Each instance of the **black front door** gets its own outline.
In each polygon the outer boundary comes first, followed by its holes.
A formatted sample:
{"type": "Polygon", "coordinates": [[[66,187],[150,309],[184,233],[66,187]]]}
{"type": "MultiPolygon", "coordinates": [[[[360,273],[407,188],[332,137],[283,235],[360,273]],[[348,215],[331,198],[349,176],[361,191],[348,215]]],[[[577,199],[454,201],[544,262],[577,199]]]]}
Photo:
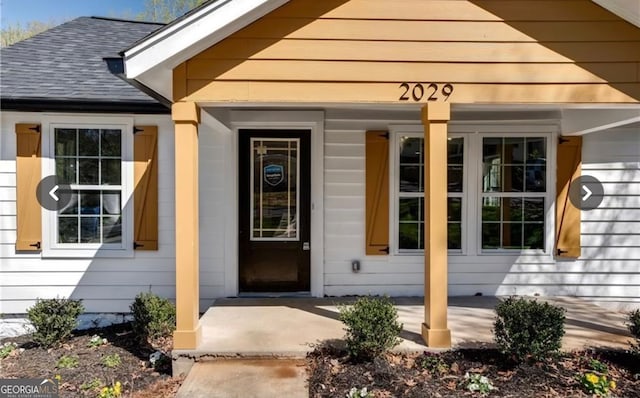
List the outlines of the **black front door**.
{"type": "Polygon", "coordinates": [[[310,291],[310,132],[303,130],[258,130],[244,129],[239,132],[239,292],[287,292],[310,291]]]}

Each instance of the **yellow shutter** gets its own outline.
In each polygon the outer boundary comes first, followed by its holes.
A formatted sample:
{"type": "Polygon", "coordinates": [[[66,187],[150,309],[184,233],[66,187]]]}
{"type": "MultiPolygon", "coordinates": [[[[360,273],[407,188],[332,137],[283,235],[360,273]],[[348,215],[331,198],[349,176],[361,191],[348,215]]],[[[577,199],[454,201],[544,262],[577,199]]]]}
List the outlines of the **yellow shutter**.
{"type": "Polygon", "coordinates": [[[134,212],[135,216],[134,237],[134,248],[138,250],[158,250],[158,173],[157,150],[157,140],[158,130],[156,126],[135,126],[134,131],[134,212]]]}
{"type": "Polygon", "coordinates": [[[16,172],[17,230],[16,251],[39,251],[41,246],[41,209],[36,196],[37,185],[41,179],[41,131],[40,124],[16,124],[16,172]]]}
{"type": "Polygon", "coordinates": [[[569,198],[569,193],[572,183],[581,175],[581,161],[582,137],[560,137],[557,152],[556,209],[556,253],[557,257],[575,258],[579,257],[581,253],[580,232],[581,234],[581,220],[580,209],[576,208],[571,202],[569,198]]]}
{"type": "Polygon", "coordinates": [[[385,255],[389,253],[389,142],[388,133],[380,131],[367,131],[366,136],[366,255],[385,255]]]}

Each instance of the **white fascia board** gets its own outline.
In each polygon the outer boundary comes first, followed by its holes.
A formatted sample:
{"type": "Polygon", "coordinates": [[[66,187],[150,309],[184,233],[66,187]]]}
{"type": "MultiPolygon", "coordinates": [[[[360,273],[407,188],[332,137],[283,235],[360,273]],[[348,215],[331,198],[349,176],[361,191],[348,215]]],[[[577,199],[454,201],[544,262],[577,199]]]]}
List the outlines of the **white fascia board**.
{"type": "Polygon", "coordinates": [[[180,21],[168,27],[164,30],[133,47],[125,52],[125,68],[127,78],[134,79],[153,68],[160,67],[172,69],[176,66],[246,26],[289,1],[290,0],[220,0],[209,5],[180,21]]]}
{"type": "Polygon", "coordinates": [[[640,27],[640,0],[592,0],[597,4],[633,24],[640,27]]]}

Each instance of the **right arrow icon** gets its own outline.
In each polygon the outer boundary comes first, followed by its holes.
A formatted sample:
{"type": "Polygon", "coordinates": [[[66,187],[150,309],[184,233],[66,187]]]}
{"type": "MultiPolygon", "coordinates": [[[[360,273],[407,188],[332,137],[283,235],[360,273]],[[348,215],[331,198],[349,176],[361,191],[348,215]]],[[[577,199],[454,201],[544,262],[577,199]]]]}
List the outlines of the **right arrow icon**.
{"type": "Polygon", "coordinates": [[[592,176],[585,175],[579,177],[572,182],[569,189],[569,198],[572,204],[577,208],[583,210],[592,210],[598,207],[602,202],[604,198],[604,188],[602,183],[592,176]]]}
{"type": "Polygon", "coordinates": [[[582,188],[586,193],[582,198],[583,201],[587,201],[592,195],[593,193],[586,185],[582,185],[582,188]]]}

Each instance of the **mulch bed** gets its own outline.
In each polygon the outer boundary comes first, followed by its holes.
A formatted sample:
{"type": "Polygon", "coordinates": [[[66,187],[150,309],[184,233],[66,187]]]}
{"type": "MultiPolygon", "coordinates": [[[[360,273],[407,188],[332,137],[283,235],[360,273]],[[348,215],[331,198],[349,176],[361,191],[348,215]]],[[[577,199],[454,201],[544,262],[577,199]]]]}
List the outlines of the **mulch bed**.
{"type": "Polygon", "coordinates": [[[181,381],[171,378],[171,361],[166,359],[154,369],[149,362],[149,355],[159,348],[170,348],[171,340],[155,342],[156,349],[150,344],[141,344],[136,340],[129,324],[123,324],[109,327],[78,332],[61,346],[50,349],[40,348],[33,343],[29,336],[5,339],[0,344],[11,342],[18,344],[18,349],[13,351],[7,358],[0,360],[0,378],[53,378],[59,375],[60,397],[96,397],[102,387],[113,385],[117,380],[121,383],[123,396],[150,397],[173,397],[181,381]],[[70,368],[59,368],[59,359],[64,356],[78,358],[77,366],[70,368]],[[110,368],[103,363],[105,357],[117,355],[120,359],[120,364],[110,368]],[[96,347],[90,347],[90,340],[95,334],[107,339],[107,343],[96,347]]]}
{"type": "Polygon", "coordinates": [[[610,350],[564,353],[559,358],[543,363],[514,364],[495,349],[464,349],[434,354],[388,354],[385,358],[366,363],[351,363],[345,351],[334,346],[324,345],[308,355],[309,389],[311,398],[330,397],[345,397],[352,387],[366,387],[376,398],[387,397],[479,397],[484,395],[468,390],[465,373],[478,374],[488,377],[496,389],[485,395],[491,397],[591,397],[581,389],[578,377],[581,373],[594,371],[590,368],[590,359],[597,359],[608,366],[608,380],[614,379],[618,387],[611,391],[612,397],[640,397],[640,359],[627,352],[610,350]]]}

